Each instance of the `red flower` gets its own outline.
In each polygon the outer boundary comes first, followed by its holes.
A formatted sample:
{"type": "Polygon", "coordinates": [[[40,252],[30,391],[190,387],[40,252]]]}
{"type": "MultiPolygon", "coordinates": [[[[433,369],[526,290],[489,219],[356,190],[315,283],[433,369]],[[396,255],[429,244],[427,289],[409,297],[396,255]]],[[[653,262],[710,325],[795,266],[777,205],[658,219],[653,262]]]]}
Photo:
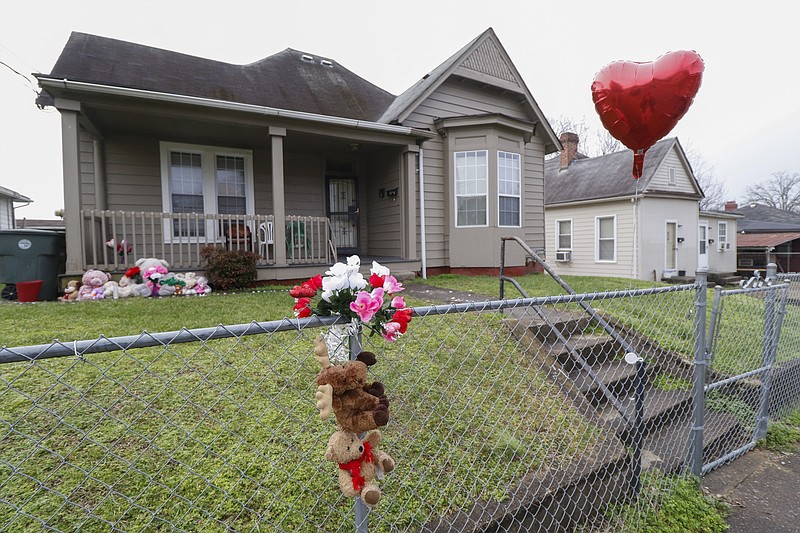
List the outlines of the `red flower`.
{"type": "Polygon", "coordinates": [[[295,286],[291,289],[289,293],[291,297],[298,298],[310,298],[314,296],[317,291],[310,285],[307,282],[302,284],[302,286],[295,286]]]}
{"type": "Polygon", "coordinates": [[[373,273],[369,278],[369,284],[374,288],[382,288],[384,285],[385,280],[384,277],[380,276],[377,274],[373,273]]]}
{"type": "Polygon", "coordinates": [[[302,298],[297,298],[296,303],[293,308],[294,310],[294,315],[299,318],[307,317],[311,315],[311,310],[309,306],[311,300],[307,297],[300,297],[302,298]]]}
{"type": "Polygon", "coordinates": [[[136,266],[129,269],[125,272],[125,276],[129,278],[133,278],[140,274],[140,267],[136,266]]]}
{"type": "Polygon", "coordinates": [[[399,333],[406,333],[408,325],[412,318],[412,310],[408,308],[396,311],[392,317],[391,321],[398,323],[400,326],[399,333]]]}
{"type": "Polygon", "coordinates": [[[315,292],[321,289],[322,287],[322,276],[323,275],[319,274],[307,280],[307,284],[311,286],[315,291],[315,292]]]}

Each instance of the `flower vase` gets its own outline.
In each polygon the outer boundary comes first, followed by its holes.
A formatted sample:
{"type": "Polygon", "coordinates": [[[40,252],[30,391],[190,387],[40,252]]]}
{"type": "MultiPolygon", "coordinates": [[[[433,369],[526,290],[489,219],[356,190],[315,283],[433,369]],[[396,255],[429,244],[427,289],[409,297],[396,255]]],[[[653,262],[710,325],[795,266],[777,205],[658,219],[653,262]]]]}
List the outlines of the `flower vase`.
{"type": "Polygon", "coordinates": [[[342,364],[350,359],[350,339],[353,332],[352,324],[336,324],[328,327],[327,331],[323,333],[323,337],[327,346],[329,359],[332,364],[342,364]]]}

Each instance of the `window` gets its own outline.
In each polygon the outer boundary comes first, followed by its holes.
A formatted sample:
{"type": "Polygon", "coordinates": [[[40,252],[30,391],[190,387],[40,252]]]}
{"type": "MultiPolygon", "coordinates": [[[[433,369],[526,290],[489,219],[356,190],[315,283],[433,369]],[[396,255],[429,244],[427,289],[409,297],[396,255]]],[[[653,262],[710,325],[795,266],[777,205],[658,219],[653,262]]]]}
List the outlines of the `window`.
{"type": "Polygon", "coordinates": [[[675,168],[669,166],[668,171],[668,184],[671,185],[675,185],[676,183],[675,168]]]}
{"type": "Polygon", "coordinates": [[[727,222],[718,222],[718,240],[717,238],[718,245],[718,249],[722,251],[726,249],[728,241],[727,234],[727,222]]]}
{"type": "Polygon", "coordinates": [[[616,216],[609,216],[605,217],[596,217],[596,262],[612,262],[616,261],[616,216]]]}
{"type": "Polygon", "coordinates": [[[520,227],[520,211],[521,197],[520,178],[521,174],[520,155],[515,153],[498,151],[498,225],[509,227],[520,227]]]}
{"type": "Polygon", "coordinates": [[[485,150],[457,152],[454,155],[455,163],[456,215],[456,227],[477,226],[487,226],[488,152],[485,150]]]}
{"type": "MultiPolygon", "coordinates": [[[[252,154],[248,151],[203,146],[171,144],[161,142],[162,179],[162,203],[164,212],[183,213],[242,215],[254,212],[252,154]]],[[[177,219],[165,221],[165,235],[171,235],[173,239],[202,238],[215,233],[212,227],[213,222],[200,218],[193,220],[181,219],[179,223],[177,219]]]]}
{"type": "Polygon", "coordinates": [[[556,220],[556,245],[557,251],[572,251],[572,220],[556,220]]]}

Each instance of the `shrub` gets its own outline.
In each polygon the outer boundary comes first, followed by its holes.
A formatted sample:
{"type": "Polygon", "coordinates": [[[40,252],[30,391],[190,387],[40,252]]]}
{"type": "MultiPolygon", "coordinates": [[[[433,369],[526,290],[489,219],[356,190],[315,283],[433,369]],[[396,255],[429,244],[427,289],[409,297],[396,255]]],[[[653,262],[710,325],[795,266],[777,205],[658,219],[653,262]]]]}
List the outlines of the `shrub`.
{"type": "Polygon", "coordinates": [[[247,287],[253,284],[257,278],[256,263],[259,256],[252,252],[240,250],[229,250],[219,247],[209,245],[203,247],[200,252],[202,259],[206,262],[205,271],[210,285],[216,290],[224,290],[247,287]]]}

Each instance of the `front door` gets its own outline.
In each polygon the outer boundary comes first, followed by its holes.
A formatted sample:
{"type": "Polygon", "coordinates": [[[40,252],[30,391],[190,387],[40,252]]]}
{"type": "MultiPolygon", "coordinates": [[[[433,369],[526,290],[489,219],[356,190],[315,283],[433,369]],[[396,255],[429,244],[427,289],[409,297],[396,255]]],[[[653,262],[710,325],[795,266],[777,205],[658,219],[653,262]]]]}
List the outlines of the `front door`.
{"type": "Polygon", "coordinates": [[[339,253],[344,254],[353,254],[358,252],[358,237],[359,213],[357,179],[353,177],[329,177],[327,179],[327,215],[330,220],[334,239],[339,253]]]}
{"type": "Polygon", "coordinates": [[[707,238],[708,234],[708,226],[704,224],[699,225],[698,239],[698,269],[708,269],[708,242],[707,238]]]}
{"type": "Polygon", "coordinates": [[[677,270],[677,222],[667,222],[666,225],[665,254],[665,271],[674,272],[677,270]]]}

